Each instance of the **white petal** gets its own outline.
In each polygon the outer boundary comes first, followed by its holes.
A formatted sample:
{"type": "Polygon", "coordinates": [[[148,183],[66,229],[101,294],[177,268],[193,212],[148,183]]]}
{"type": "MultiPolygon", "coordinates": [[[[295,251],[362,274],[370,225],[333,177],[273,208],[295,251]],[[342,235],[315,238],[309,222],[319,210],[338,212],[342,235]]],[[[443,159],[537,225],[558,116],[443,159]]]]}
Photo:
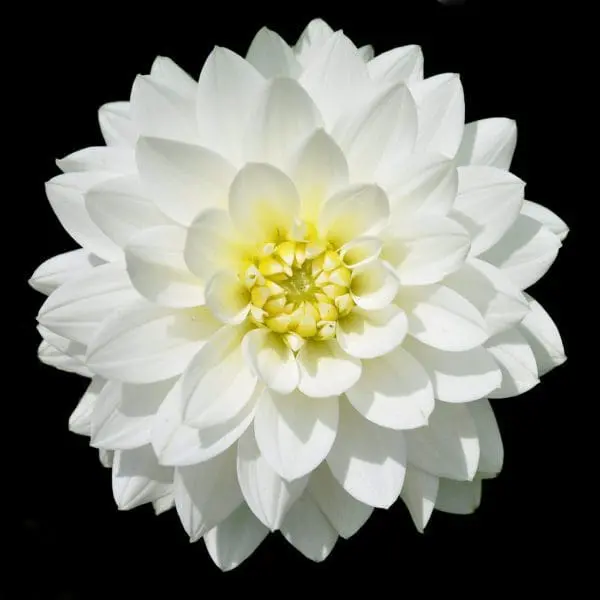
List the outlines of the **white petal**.
{"type": "Polygon", "coordinates": [[[234,569],[253,553],[267,535],[269,531],[254,515],[245,503],[238,508],[226,519],[207,533],[204,537],[206,547],[211,558],[220,569],[225,572],[234,569]]]}
{"type": "Polygon", "coordinates": [[[560,241],[565,239],[569,231],[569,229],[566,223],[552,211],[546,207],[528,200],[524,200],[521,212],[521,214],[529,217],[539,222],[557,236],[560,241]]]}
{"type": "Polygon", "coordinates": [[[174,507],[174,497],[172,491],[152,502],[155,513],[157,516],[166,512],[174,507]]]}
{"type": "Polygon", "coordinates": [[[455,481],[442,478],[439,482],[439,486],[435,509],[452,514],[464,515],[473,513],[480,506],[482,481],[479,479],[467,482],[461,481],[455,481]]]}
{"type": "Polygon", "coordinates": [[[417,104],[419,124],[419,132],[416,146],[416,150],[438,152],[452,158],[456,154],[462,139],[464,124],[464,98],[462,85],[458,74],[445,73],[411,84],[410,88],[417,104]]]}
{"type": "Polygon", "coordinates": [[[530,311],[517,328],[530,345],[535,357],[540,377],[566,361],[566,357],[561,337],[558,329],[548,314],[538,302],[526,294],[529,301],[530,311]]]}
{"type": "Polygon", "coordinates": [[[112,486],[114,498],[119,510],[129,510],[146,503],[151,502],[167,494],[172,489],[173,470],[159,465],[150,445],[139,448],[115,452],[112,470],[112,486]]]}
{"type": "Polygon", "coordinates": [[[400,283],[395,273],[389,264],[380,260],[376,260],[368,263],[353,270],[350,288],[351,295],[355,303],[361,308],[369,311],[382,309],[389,305],[395,297],[400,287],[400,283]]]}
{"type": "Polygon", "coordinates": [[[186,240],[186,230],[180,226],[168,225],[148,229],[136,235],[130,240],[125,252],[127,269],[131,282],[138,292],[151,301],[158,304],[177,308],[198,306],[204,304],[204,284],[194,275],[188,269],[183,256],[186,240]]]}
{"type": "Polygon", "coordinates": [[[177,92],[180,96],[192,98],[195,96],[197,82],[172,60],[169,57],[157,56],[152,65],[150,74],[153,80],[162,84],[177,92]]]}
{"type": "Polygon", "coordinates": [[[459,180],[459,189],[453,209],[452,216],[468,230],[472,237],[471,246],[471,255],[476,256],[484,252],[494,245],[511,228],[520,212],[524,197],[524,182],[512,174],[493,167],[475,166],[458,168],[459,180]]]}
{"type": "Polygon", "coordinates": [[[62,159],[57,160],[57,166],[64,172],[95,171],[100,171],[118,174],[130,174],[135,173],[136,169],[134,153],[131,148],[125,147],[100,146],[96,147],[89,147],[70,154],[62,159]]]}
{"type": "Polygon", "coordinates": [[[310,473],[323,461],[329,452],[334,441],[338,424],[338,397],[324,398],[311,398],[297,392],[283,396],[274,392],[267,392],[261,398],[257,407],[254,423],[256,442],[264,458],[275,471],[286,480],[294,480],[310,473]]]}
{"type": "Polygon", "coordinates": [[[119,146],[132,148],[135,145],[138,135],[137,129],[130,116],[130,107],[129,102],[112,102],[102,105],[98,112],[98,119],[102,134],[108,146],[119,146]]]}
{"type": "Polygon", "coordinates": [[[53,334],[47,330],[51,334],[56,337],[66,341],[68,345],[76,346],[78,350],[83,349],[83,355],[74,356],[58,348],[50,343],[45,339],[40,343],[37,353],[39,361],[44,364],[63,371],[77,374],[84,377],[92,377],[92,372],[85,366],[83,358],[85,354],[85,346],[53,334]]]}
{"type": "Polygon", "coordinates": [[[378,311],[366,311],[356,307],[347,317],[339,320],[336,334],[338,343],[345,352],[358,358],[372,358],[386,354],[401,344],[406,335],[408,327],[407,315],[395,305],[390,305],[378,311]]]}
{"type": "Polygon", "coordinates": [[[409,464],[406,470],[406,474],[401,496],[407,507],[418,531],[423,532],[432,514],[438,491],[438,478],[409,464]]]}
{"type": "Polygon", "coordinates": [[[340,420],[336,439],[327,461],[334,476],[347,492],[359,501],[374,507],[389,508],[398,498],[403,485],[406,461],[406,451],[404,433],[380,427],[365,419],[346,402],[342,401],[340,405],[340,420]]]}
{"type": "Polygon", "coordinates": [[[164,215],[144,193],[137,174],[111,179],[93,186],[85,195],[85,205],[92,220],[104,234],[120,247],[124,246],[134,235],[152,227],[171,224],[170,220],[164,215]]]}
{"type": "Polygon", "coordinates": [[[234,272],[226,270],[216,273],[208,282],[206,288],[206,303],[214,315],[220,320],[225,323],[232,324],[241,324],[246,318],[250,309],[251,298],[249,289],[240,281],[238,276],[234,272]]]}
{"type": "Polygon", "coordinates": [[[346,394],[351,404],[367,419],[378,425],[392,429],[410,429],[426,425],[429,417],[434,408],[434,399],[433,390],[429,377],[421,364],[402,348],[400,347],[377,359],[364,361],[361,379],[346,394]]]}
{"type": "Polygon", "coordinates": [[[347,539],[356,533],[365,523],[373,512],[373,508],[357,500],[346,492],[337,480],[333,476],[327,464],[323,463],[311,474],[308,486],[308,491],[319,507],[322,512],[333,526],[340,536],[347,539]]]}
{"type": "Polygon", "coordinates": [[[385,232],[385,244],[382,254],[384,259],[394,266],[401,285],[424,285],[438,282],[462,266],[470,248],[470,240],[468,232],[459,224],[448,218],[426,215],[428,216],[418,216],[413,219],[399,218],[385,232]]]}
{"type": "Polygon", "coordinates": [[[407,46],[398,47],[380,54],[368,62],[368,71],[372,80],[381,84],[392,84],[408,82],[412,83],[423,79],[423,65],[424,61],[422,51],[420,47],[415,45],[405,45],[407,46]]]}
{"type": "Polygon", "coordinates": [[[367,63],[369,61],[374,58],[374,49],[372,45],[366,45],[359,48],[358,47],[358,52],[363,61],[367,63]]]}
{"type": "Polygon", "coordinates": [[[250,163],[240,170],[232,183],[229,195],[229,208],[231,217],[237,229],[260,243],[275,240],[291,231],[295,217],[299,214],[300,200],[293,182],[282,172],[276,168],[266,164],[250,163]]]}
{"type": "Polygon", "coordinates": [[[501,169],[508,170],[512,161],[517,141],[517,129],[515,121],[507,118],[489,118],[466,124],[461,144],[456,157],[458,166],[471,165],[479,165],[495,167],[501,169]]]}
{"type": "Polygon", "coordinates": [[[307,341],[296,356],[300,371],[300,381],[298,387],[300,391],[308,396],[319,398],[338,395],[344,392],[357,382],[361,373],[361,364],[359,360],[343,352],[335,341],[321,342],[313,342],[307,341]]]}
{"type": "Polygon", "coordinates": [[[188,226],[200,212],[209,208],[226,206],[227,191],[235,173],[233,166],[225,159],[208,148],[175,141],[156,138],[144,137],[138,141],[136,148],[136,158],[141,180],[147,194],[153,199],[160,210],[176,221],[188,226]]]}
{"type": "Polygon", "coordinates": [[[535,356],[528,342],[516,328],[498,334],[492,337],[485,345],[498,364],[502,371],[502,383],[500,387],[488,395],[492,398],[501,398],[512,397],[523,393],[534,387],[539,383],[537,366],[535,356]]]}
{"type": "Polygon", "coordinates": [[[280,335],[265,329],[254,329],[245,335],[242,343],[245,356],[255,374],[271,389],[281,394],[287,394],[296,389],[299,381],[299,371],[294,354],[285,344],[280,335]]]}
{"type": "Polygon", "coordinates": [[[337,540],[338,535],[311,496],[305,494],[294,503],[281,526],[281,531],[287,541],[291,544],[306,557],[316,562],[321,562],[330,554],[337,540]]]}
{"type": "Polygon", "coordinates": [[[476,426],[480,443],[480,456],[478,468],[478,476],[493,477],[497,475],[502,468],[504,457],[504,452],[503,445],[498,425],[491,406],[488,400],[483,400],[469,404],[468,408],[476,426]]]}
{"type": "Polygon", "coordinates": [[[286,42],[276,33],[265,27],[262,27],[255,36],[250,46],[246,57],[247,61],[251,64],[266,78],[272,78],[280,76],[294,77],[298,76],[301,70],[300,65],[296,59],[292,50],[286,42]]]}
{"type": "Polygon", "coordinates": [[[93,370],[109,378],[134,383],[148,383],[170,378],[183,372],[188,363],[209,337],[220,325],[205,308],[188,309],[171,309],[154,306],[141,300],[123,309],[119,310],[105,320],[89,346],[87,360],[93,370]]]}
{"type": "Polygon", "coordinates": [[[98,376],[94,377],[69,418],[69,430],[76,434],[90,436],[91,434],[91,421],[92,415],[97,399],[106,383],[104,379],[98,376]]]}
{"type": "Polygon", "coordinates": [[[471,349],[483,343],[488,337],[485,322],[477,309],[461,295],[447,287],[439,285],[401,288],[401,292],[397,300],[398,304],[405,310],[408,316],[409,333],[420,341],[435,348],[448,351],[459,351],[471,349]]]}
{"type": "Polygon", "coordinates": [[[381,253],[382,247],[382,241],[377,237],[370,237],[369,236],[356,238],[340,248],[339,254],[345,266],[352,269],[361,267],[377,259],[381,253]]]}
{"type": "Polygon", "coordinates": [[[38,317],[40,324],[60,335],[83,344],[88,344],[96,333],[101,323],[114,312],[115,308],[132,302],[139,298],[139,294],[133,289],[122,264],[110,263],[95,268],[71,279],[50,295],[41,308],[38,317]]]}
{"type": "Polygon", "coordinates": [[[449,352],[436,349],[421,343],[415,339],[409,337],[403,347],[420,362],[430,376],[436,399],[445,402],[458,403],[474,401],[484,397],[500,386],[502,378],[502,373],[491,355],[483,347],[476,347],[470,350],[459,352],[449,352]]]}
{"type": "Polygon", "coordinates": [[[310,21],[300,36],[294,48],[298,60],[299,60],[304,67],[317,57],[321,51],[323,47],[334,33],[333,29],[322,19],[317,18],[310,21]]]}
{"type": "Polygon", "coordinates": [[[548,229],[537,221],[525,215],[520,215],[513,226],[499,242],[480,257],[484,260],[498,267],[521,289],[525,289],[532,285],[544,275],[553,263],[561,246],[560,239],[548,229]]]}
{"type": "MultiPolygon", "coordinates": [[[[109,450],[100,449],[98,452],[98,457],[101,464],[104,468],[112,468],[114,461],[114,452],[109,450]]],[[[154,504],[155,500],[153,503],[154,504]]]]}
{"type": "Polygon", "coordinates": [[[389,204],[386,196],[382,189],[372,184],[356,184],[341,190],[328,199],[321,210],[318,221],[318,228],[321,235],[338,247],[360,236],[379,232],[385,225],[389,216],[389,204]]]}
{"type": "Polygon", "coordinates": [[[446,477],[461,481],[473,479],[477,470],[480,454],[480,448],[476,426],[467,406],[460,404],[451,404],[438,402],[430,417],[428,426],[418,429],[405,432],[408,452],[408,459],[410,463],[422,470],[439,477],[446,477]]]}
{"type": "Polygon", "coordinates": [[[187,467],[181,467],[175,470],[174,486],[175,506],[182,524],[192,542],[197,541],[211,529],[220,523],[236,510],[243,501],[243,497],[238,483],[236,466],[237,454],[235,448],[230,448],[215,458],[200,464],[187,467]]]}
{"type": "Polygon", "coordinates": [[[307,476],[293,481],[287,481],[281,478],[269,465],[261,453],[256,443],[253,430],[249,428],[240,439],[238,445],[237,471],[240,487],[248,505],[255,515],[271,530],[279,529],[286,514],[293,504],[302,495],[308,480],[307,476]]]}

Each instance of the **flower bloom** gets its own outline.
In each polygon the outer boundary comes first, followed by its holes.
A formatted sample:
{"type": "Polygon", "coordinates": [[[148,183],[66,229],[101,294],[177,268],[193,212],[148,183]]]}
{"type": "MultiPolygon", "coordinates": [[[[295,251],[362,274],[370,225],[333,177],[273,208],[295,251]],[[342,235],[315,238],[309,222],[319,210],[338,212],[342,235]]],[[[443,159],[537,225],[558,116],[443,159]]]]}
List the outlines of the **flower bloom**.
{"type": "Polygon", "coordinates": [[[315,19],[293,48],[267,28],[257,33],[245,59],[219,46],[209,55],[197,83],[167,58],[157,58],[149,75],[136,77],[129,101],[103,105],[98,115],[106,146],[83,149],[57,162],[63,173],[47,183],[47,195],[58,220],[82,248],[48,259],[32,275],[31,286],[49,296],[38,313],[41,361],[92,379],[71,418],[70,429],[90,437],[105,465],[112,468],[114,497],[121,510],[151,502],[159,513],[174,506],[190,539],[203,539],[216,565],[227,571],[246,559],[269,533],[276,530],[309,559],[324,560],[340,536],[348,538],[366,522],[374,507],[387,508],[401,497],[420,531],[435,509],[460,514],[470,513],[479,505],[482,481],[498,474],[503,462],[502,442],[488,398],[514,397],[537,385],[539,376],[566,360],[558,330],[541,306],[523,291],[548,271],[568,227],[551,211],[524,199],[524,182],[508,171],[516,142],[516,124],[502,117],[465,124],[463,91],[457,74],[444,74],[424,79],[420,47],[403,46],[374,57],[372,47],[358,48],[342,33],[315,19]]]}

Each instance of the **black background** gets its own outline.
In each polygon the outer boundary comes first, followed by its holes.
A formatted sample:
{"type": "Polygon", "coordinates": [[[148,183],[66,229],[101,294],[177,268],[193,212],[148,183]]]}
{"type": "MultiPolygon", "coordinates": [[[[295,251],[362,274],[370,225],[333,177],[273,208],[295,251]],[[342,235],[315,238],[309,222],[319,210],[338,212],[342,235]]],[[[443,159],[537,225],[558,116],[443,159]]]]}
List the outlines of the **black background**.
{"type": "Polygon", "coordinates": [[[176,598],[240,592],[270,596],[308,592],[318,597],[333,593],[433,596],[437,588],[460,597],[494,593],[504,584],[516,592],[545,590],[566,583],[574,594],[579,578],[571,529],[584,527],[585,515],[571,513],[567,504],[584,494],[571,470],[579,455],[566,438],[578,428],[580,394],[575,392],[580,346],[575,341],[574,266],[582,199],[571,194],[570,146],[565,99],[556,80],[567,76],[572,63],[563,34],[569,31],[570,11],[544,2],[472,1],[442,4],[432,0],[396,1],[392,3],[344,3],[340,9],[308,8],[304,3],[282,2],[274,9],[254,4],[241,9],[230,3],[182,3],[94,6],[72,10],[63,5],[37,16],[41,24],[34,51],[20,54],[17,98],[33,106],[17,142],[15,162],[27,161],[22,187],[13,205],[27,225],[22,246],[14,250],[20,299],[14,324],[21,347],[4,376],[16,368],[21,384],[5,390],[4,401],[19,411],[15,420],[4,424],[6,461],[17,462],[17,474],[3,483],[16,508],[5,519],[18,515],[18,543],[7,570],[0,583],[2,599],[176,598]],[[460,517],[435,512],[424,535],[417,533],[401,501],[388,512],[377,511],[364,528],[348,541],[341,540],[325,563],[315,564],[302,557],[277,534],[270,536],[250,559],[233,572],[222,575],[209,558],[202,542],[190,546],[174,511],[156,518],[148,506],[120,514],[112,499],[109,470],[103,469],[86,439],[67,432],[67,419],[86,386],[86,380],[38,364],[35,315],[44,297],[26,289],[26,279],[43,259],[76,247],[55,219],[44,195],[43,182],[58,173],[53,161],[77,149],[102,143],[95,111],[104,102],[127,99],[135,74],[148,71],[155,55],[170,56],[195,77],[215,43],[244,54],[255,32],[265,24],[293,43],[311,18],[322,16],[335,28],[342,28],[359,45],[373,43],[377,52],[408,43],[418,43],[424,50],[426,75],[447,71],[460,72],[467,99],[467,121],[501,115],[518,120],[519,138],[512,170],[527,182],[527,197],[554,210],[571,225],[571,233],[550,273],[530,292],[546,307],[561,330],[569,360],[525,396],[494,402],[505,445],[505,465],[501,476],[485,484],[482,506],[475,515],[460,517]]]}

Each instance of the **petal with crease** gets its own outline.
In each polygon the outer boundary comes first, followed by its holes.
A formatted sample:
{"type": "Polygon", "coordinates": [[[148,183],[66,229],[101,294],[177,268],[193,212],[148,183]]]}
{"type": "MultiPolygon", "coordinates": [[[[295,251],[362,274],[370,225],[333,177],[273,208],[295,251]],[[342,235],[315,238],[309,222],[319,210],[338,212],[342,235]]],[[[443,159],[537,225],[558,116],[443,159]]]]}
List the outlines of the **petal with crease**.
{"type": "Polygon", "coordinates": [[[494,477],[501,471],[504,458],[504,451],[501,436],[495,416],[489,401],[487,400],[482,400],[477,402],[471,403],[468,407],[476,426],[480,442],[480,456],[478,468],[478,477],[494,477]]]}
{"type": "Polygon", "coordinates": [[[258,32],[251,43],[245,59],[251,64],[266,78],[283,77],[295,77],[299,75],[301,68],[292,50],[286,42],[275,32],[263,26],[258,32]]]}
{"type": "Polygon", "coordinates": [[[400,287],[400,282],[394,271],[388,263],[380,260],[376,260],[354,269],[352,275],[350,290],[353,299],[357,306],[361,308],[369,311],[382,309],[389,305],[395,297],[400,287]]]}
{"type": "Polygon", "coordinates": [[[108,146],[119,146],[133,148],[136,142],[138,135],[137,129],[130,116],[130,106],[129,102],[112,102],[102,105],[98,112],[98,119],[102,134],[108,146]]]}
{"type": "Polygon", "coordinates": [[[495,167],[501,169],[508,170],[511,164],[517,141],[517,128],[514,120],[505,118],[489,118],[469,123],[465,126],[462,141],[456,157],[458,166],[471,165],[479,165],[495,167]]]}
{"type": "Polygon", "coordinates": [[[479,507],[481,500],[481,494],[482,482],[478,479],[466,482],[462,481],[456,481],[440,478],[439,485],[435,509],[452,514],[465,515],[473,513],[479,507]]]}
{"type": "Polygon", "coordinates": [[[415,525],[419,532],[423,532],[432,514],[434,507],[438,491],[438,477],[434,476],[411,465],[409,465],[406,470],[404,485],[401,493],[401,497],[408,509],[415,525]]]}
{"type": "Polygon", "coordinates": [[[69,418],[69,430],[77,434],[82,435],[90,436],[92,429],[92,414],[98,398],[106,382],[102,377],[94,377],[69,418]]]}
{"type": "Polygon", "coordinates": [[[420,47],[416,45],[405,45],[407,46],[398,47],[380,54],[368,62],[367,69],[372,80],[380,84],[394,84],[407,82],[410,83],[419,81],[423,79],[423,68],[424,60],[422,51],[420,47]]]}
{"type": "Polygon", "coordinates": [[[546,207],[534,202],[528,200],[524,200],[521,212],[521,214],[536,220],[557,236],[560,241],[564,240],[568,234],[569,229],[566,223],[552,211],[546,207]]]}

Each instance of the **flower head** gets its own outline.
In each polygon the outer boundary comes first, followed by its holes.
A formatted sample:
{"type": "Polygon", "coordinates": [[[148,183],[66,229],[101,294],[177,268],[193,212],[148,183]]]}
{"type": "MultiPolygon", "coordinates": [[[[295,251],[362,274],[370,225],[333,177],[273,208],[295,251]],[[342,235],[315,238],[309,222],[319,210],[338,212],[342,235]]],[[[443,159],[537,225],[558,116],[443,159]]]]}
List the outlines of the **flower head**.
{"type": "Polygon", "coordinates": [[[47,183],[48,198],[60,222],[82,248],[45,261],[32,276],[31,285],[49,296],[39,312],[40,360],[92,380],[70,420],[71,430],[88,436],[112,471],[114,498],[122,510],[152,501],[158,513],[174,505],[191,540],[204,539],[214,561],[223,569],[231,569],[251,554],[270,531],[280,530],[289,542],[313,561],[326,558],[339,536],[349,537],[365,523],[374,507],[388,508],[401,496],[420,531],[434,510],[469,513],[479,505],[482,482],[502,469],[502,443],[488,399],[518,395],[537,385],[539,376],[565,360],[559,332],[539,304],[523,291],[543,275],[555,258],[568,228],[554,213],[524,198],[525,183],[508,171],[516,141],[516,125],[504,117],[464,124],[464,100],[459,76],[449,73],[424,79],[421,48],[406,45],[374,57],[372,47],[357,49],[344,34],[315,19],[292,48],[267,28],[257,34],[245,59],[228,50],[215,47],[196,82],[166,57],[156,59],[150,74],[136,78],[129,101],[104,105],[98,115],[107,146],[83,149],[57,162],[64,172],[47,183]]]}

